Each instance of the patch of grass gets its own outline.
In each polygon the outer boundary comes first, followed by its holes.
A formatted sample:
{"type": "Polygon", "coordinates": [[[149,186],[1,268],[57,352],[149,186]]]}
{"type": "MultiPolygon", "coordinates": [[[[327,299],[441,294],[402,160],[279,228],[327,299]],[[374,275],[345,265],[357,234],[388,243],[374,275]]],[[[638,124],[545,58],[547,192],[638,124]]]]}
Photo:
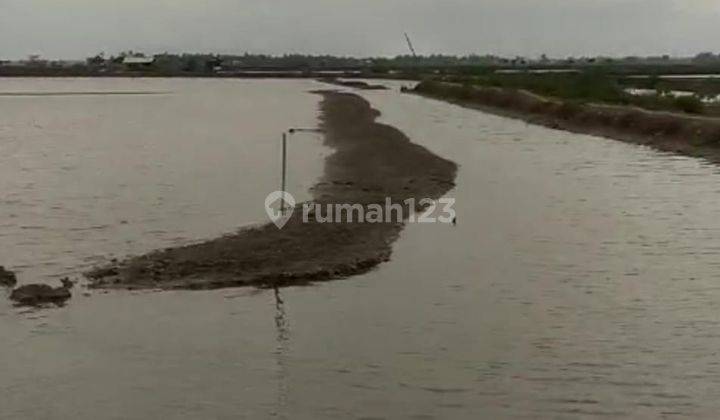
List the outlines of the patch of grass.
{"type": "Polygon", "coordinates": [[[698,98],[694,96],[686,96],[674,98],[674,106],[678,109],[684,112],[692,114],[700,114],[704,113],[704,103],[698,98]]]}
{"type": "MultiPolygon", "coordinates": [[[[446,79],[447,81],[464,84],[466,90],[460,99],[470,99],[472,93],[466,91],[469,85],[500,88],[510,90],[525,90],[541,96],[555,99],[572,104],[593,103],[601,103],[615,105],[631,105],[651,110],[679,111],[694,114],[701,114],[705,112],[704,103],[697,97],[674,97],[662,94],[643,96],[631,95],[625,91],[625,86],[618,77],[597,70],[573,74],[543,73],[483,74],[468,78],[446,79]]],[[[649,78],[642,81],[644,88],[657,89],[659,93],[664,87],[658,78],[649,78]]],[[[564,111],[572,112],[569,108],[564,111]]]]}
{"type": "Polygon", "coordinates": [[[490,74],[476,77],[473,82],[478,85],[520,90],[526,90],[540,95],[569,100],[580,101],[610,102],[615,103],[621,102],[625,95],[623,90],[617,82],[612,78],[600,73],[587,72],[578,74],[540,74],[528,73],[506,74],[490,74]]]}

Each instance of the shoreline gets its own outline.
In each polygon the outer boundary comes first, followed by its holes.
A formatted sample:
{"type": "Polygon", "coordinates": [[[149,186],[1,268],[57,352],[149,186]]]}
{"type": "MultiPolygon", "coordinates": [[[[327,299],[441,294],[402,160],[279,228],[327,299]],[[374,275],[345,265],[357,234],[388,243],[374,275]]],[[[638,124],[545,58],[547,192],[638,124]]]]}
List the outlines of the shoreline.
{"type": "Polygon", "coordinates": [[[307,72],[295,70],[285,71],[280,70],[258,71],[253,70],[230,73],[170,73],[134,71],[101,73],[91,72],[13,72],[3,71],[0,66],[0,78],[14,79],[23,78],[41,79],[48,78],[68,79],[77,78],[100,79],[128,78],[173,79],[283,79],[314,79],[337,78],[344,79],[413,80],[418,81],[417,77],[413,76],[365,73],[359,73],[352,71],[333,73],[329,75],[320,71],[313,71],[307,72]]]}
{"type": "Polygon", "coordinates": [[[529,92],[485,87],[468,87],[457,84],[425,81],[418,84],[415,89],[407,92],[500,116],[521,120],[528,123],[565,131],[602,137],[650,147],[660,151],[679,154],[690,157],[702,158],[716,164],[720,164],[720,119],[657,111],[650,111],[635,107],[595,104],[569,103],[542,97],[529,92]]]}
{"type": "Polygon", "coordinates": [[[325,83],[342,87],[346,87],[351,88],[362,90],[389,90],[386,86],[382,85],[372,84],[362,81],[350,80],[341,80],[337,78],[320,78],[315,80],[319,81],[317,82],[325,83]]]}
{"type": "MultiPolygon", "coordinates": [[[[390,258],[393,244],[404,227],[404,222],[361,223],[357,222],[319,223],[312,219],[307,223],[303,222],[301,211],[296,210],[282,230],[271,223],[244,229],[217,239],[187,246],[163,249],[97,268],[86,273],[91,288],[110,289],[212,289],[243,286],[278,287],[339,279],[367,272],[390,258]]],[[[379,113],[363,98],[355,94],[332,91],[318,91],[322,95],[320,123],[325,132],[324,144],[334,151],[325,159],[323,175],[311,190],[313,201],[324,206],[330,204],[361,204],[365,209],[372,204],[385,204],[386,197],[402,206],[405,199],[439,198],[454,187],[457,165],[412,142],[404,133],[394,127],[376,122],[379,113]]]]}

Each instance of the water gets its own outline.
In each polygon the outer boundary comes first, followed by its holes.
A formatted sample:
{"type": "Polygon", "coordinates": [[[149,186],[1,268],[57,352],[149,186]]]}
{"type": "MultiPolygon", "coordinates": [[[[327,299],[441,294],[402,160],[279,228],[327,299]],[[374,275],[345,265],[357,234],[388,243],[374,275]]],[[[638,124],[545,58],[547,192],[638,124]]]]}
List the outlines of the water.
{"type": "MultiPolygon", "coordinates": [[[[178,245],[227,233],[239,227],[265,220],[264,201],[266,194],[280,188],[280,140],[282,131],[293,126],[316,126],[319,96],[305,92],[317,87],[313,82],[270,81],[262,83],[227,80],[89,79],[0,79],[0,242],[2,246],[1,263],[13,267],[25,282],[48,281],[104,261],[107,257],[143,253],[159,247],[178,245]],[[143,94],[119,95],[130,92],[143,94]]],[[[302,136],[290,148],[289,190],[303,198],[322,170],[323,151],[318,136],[302,136]]]]}
{"type": "MultiPolygon", "coordinates": [[[[412,139],[461,164],[457,188],[448,194],[457,199],[458,225],[409,225],[396,245],[393,260],[367,275],[311,287],[284,289],[279,299],[271,292],[246,289],[199,292],[79,294],[66,308],[38,311],[16,310],[0,300],[0,329],[5,340],[0,348],[0,418],[311,418],[561,418],[594,417],[645,418],[677,417],[714,418],[719,408],[720,368],[716,353],[720,340],[720,287],[715,282],[720,262],[719,174],[715,166],[618,142],[550,130],[393,91],[361,93],[383,112],[382,120],[404,130],[412,139]]],[[[203,92],[226,104],[263,101],[269,83],[278,101],[307,101],[312,115],[317,99],[304,94],[307,82],[228,82],[210,94],[211,81],[147,81],[144,89],[168,90],[166,84],[178,84],[173,92],[203,92]]],[[[177,179],[206,169],[203,193],[185,191],[181,200],[199,202],[223,216],[229,206],[222,188],[237,188],[250,197],[254,189],[223,178],[231,163],[213,154],[211,168],[205,160],[185,159],[177,179]]],[[[186,233],[190,239],[233,227],[239,219],[228,216],[228,224],[209,223],[186,233]]],[[[7,248],[17,257],[36,245],[2,239],[3,259],[7,248]]],[[[186,230],[188,214],[164,219],[165,229],[186,230]]],[[[148,245],[147,231],[141,229],[129,236],[141,248],[148,245]]],[[[235,139],[255,126],[241,124],[233,112],[235,139]]],[[[152,212],[153,202],[140,195],[135,208],[152,212]]],[[[119,183],[137,174],[116,170],[113,180],[119,183]]],[[[207,140],[201,135],[185,137],[187,148],[207,140]]],[[[4,129],[3,137],[26,137],[26,131],[4,129]]],[[[116,240],[100,234],[84,236],[90,242],[116,240]]],[[[52,130],[37,130],[35,136],[55,138],[52,130]]],[[[86,223],[84,217],[66,219],[65,225],[86,223]]],[[[81,261],[82,247],[65,258],[81,261]]],[[[56,109],[56,121],[66,120],[61,109],[56,109]]],[[[38,192],[38,205],[50,201],[38,192]]],[[[139,159],[128,150],[122,159],[139,159]]],[[[119,208],[117,218],[131,218],[119,208]]],[[[142,218],[146,230],[155,222],[142,218]]],[[[66,192],[47,187],[61,198],[66,192]]]]}
{"type": "MultiPolygon", "coordinates": [[[[720,99],[720,95],[708,96],[700,96],[695,92],[691,91],[673,90],[660,93],[660,96],[675,98],[688,97],[697,97],[703,102],[712,104],[718,102],[720,99]]],[[[633,96],[658,96],[658,91],[655,89],[628,88],[623,91],[633,96]]]]}
{"type": "Polygon", "coordinates": [[[720,74],[715,74],[709,73],[711,74],[673,74],[651,75],[631,75],[626,77],[631,78],[644,78],[657,77],[667,79],[711,79],[720,78],[720,74]]]}

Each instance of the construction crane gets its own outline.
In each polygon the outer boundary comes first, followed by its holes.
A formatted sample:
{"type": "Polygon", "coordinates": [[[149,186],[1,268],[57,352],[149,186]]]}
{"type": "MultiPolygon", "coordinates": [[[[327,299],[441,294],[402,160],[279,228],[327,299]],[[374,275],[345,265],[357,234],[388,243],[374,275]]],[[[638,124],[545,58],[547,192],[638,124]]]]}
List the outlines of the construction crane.
{"type": "Polygon", "coordinates": [[[404,35],[410,50],[414,58],[417,58],[417,55],[409,36],[408,35],[407,33],[404,33],[404,35]]]}

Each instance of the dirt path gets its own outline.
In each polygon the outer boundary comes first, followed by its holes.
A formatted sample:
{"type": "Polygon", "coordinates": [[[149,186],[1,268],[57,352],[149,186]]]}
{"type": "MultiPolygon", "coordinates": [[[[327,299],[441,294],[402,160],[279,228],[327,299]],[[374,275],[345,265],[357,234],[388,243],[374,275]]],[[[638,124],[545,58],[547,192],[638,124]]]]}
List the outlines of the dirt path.
{"type": "MultiPolygon", "coordinates": [[[[86,274],[94,288],[119,288],[206,289],[252,285],[270,287],[330,280],[366,272],[390,258],[393,244],[404,226],[403,222],[365,223],[317,223],[312,217],[308,223],[303,221],[302,212],[298,208],[282,230],[270,223],[206,242],[189,246],[165,249],[100,268],[86,274]]],[[[312,190],[314,201],[323,204],[361,203],[365,209],[372,203],[384,203],[388,196],[395,204],[407,199],[438,198],[454,187],[457,166],[452,162],[439,157],[422,147],[413,143],[399,130],[375,121],[380,114],[362,98],[353,94],[324,91],[321,106],[321,124],[325,131],[325,144],[335,151],[326,159],[323,178],[312,190]]]]}

